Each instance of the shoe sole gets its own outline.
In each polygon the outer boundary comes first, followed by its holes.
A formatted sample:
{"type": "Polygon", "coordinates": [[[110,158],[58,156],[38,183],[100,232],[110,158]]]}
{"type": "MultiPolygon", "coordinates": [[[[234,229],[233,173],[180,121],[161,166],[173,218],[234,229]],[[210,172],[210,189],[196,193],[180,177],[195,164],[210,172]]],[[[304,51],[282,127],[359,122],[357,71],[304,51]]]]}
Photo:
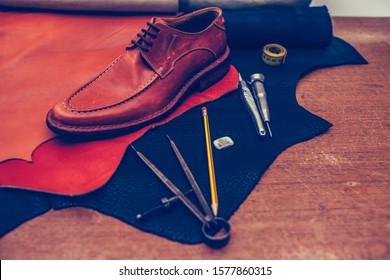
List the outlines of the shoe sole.
{"type": "Polygon", "coordinates": [[[72,126],[64,124],[58,121],[53,117],[52,110],[48,112],[46,120],[47,126],[53,131],[61,135],[74,137],[97,136],[112,136],[124,134],[141,128],[151,123],[162,119],[174,110],[189,94],[194,87],[195,87],[202,92],[203,91],[214,84],[225,76],[228,72],[230,68],[230,62],[229,57],[230,51],[228,46],[224,54],[214,62],[192,77],[183,87],[171,102],[162,109],[155,113],[151,114],[140,120],[124,122],[123,123],[103,125],[89,126],[72,126]]]}

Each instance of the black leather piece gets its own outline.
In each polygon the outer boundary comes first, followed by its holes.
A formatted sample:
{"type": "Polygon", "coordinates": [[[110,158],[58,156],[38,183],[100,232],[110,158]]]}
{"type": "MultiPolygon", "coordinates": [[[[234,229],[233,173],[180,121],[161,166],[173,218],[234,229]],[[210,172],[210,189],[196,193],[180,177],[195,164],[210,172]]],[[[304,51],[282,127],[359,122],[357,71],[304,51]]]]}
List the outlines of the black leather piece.
{"type": "Polygon", "coordinates": [[[21,189],[10,188],[6,188],[2,187],[0,190],[0,237],[7,233],[26,221],[27,221],[48,211],[52,208],[49,200],[47,195],[42,193],[30,191],[26,191],[21,189]]]}
{"type": "Polygon", "coordinates": [[[293,47],[308,48],[323,48],[329,46],[332,41],[333,33],[331,19],[327,7],[322,7],[278,8],[268,8],[248,9],[229,11],[224,11],[224,15],[228,38],[228,44],[232,47],[251,47],[260,49],[265,45],[271,43],[279,43],[289,48],[293,47]]]}
{"type": "MultiPolygon", "coordinates": [[[[295,90],[299,77],[316,68],[355,63],[362,64],[367,62],[350,45],[335,37],[328,49],[290,49],[286,64],[280,67],[273,67],[262,64],[259,49],[232,50],[232,62],[245,78],[256,72],[262,72],[265,76],[272,121],[273,138],[261,138],[257,135],[251,120],[236,91],[206,105],[208,109],[212,140],[227,135],[234,140],[235,146],[224,150],[213,150],[216,176],[220,203],[219,208],[219,215],[227,219],[232,215],[251,192],[266,169],[282,151],[293,144],[307,140],[326,131],[332,124],[312,114],[298,105],[295,96],[295,90]]],[[[26,220],[47,210],[48,200],[54,209],[59,210],[67,207],[78,206],[86,207],[117,218],[142,230],[156,234],[179,242],[193,244],[202,242],[200,222],[180,203],[167,211],[160,211],[140,224],[136,220],[135,215],[147,210],[158,204],[161,198],[171,196],[170,192],[156,177],[135,154],[133,150],[129,147],[115,173],[106,185],[91,193],[76,197],[68,197],[53,195],[41,195],[38,200],[35,192],[10,190],[6,200],[0,195],[3,206],[0,211],[6,211],[22,193],[33,201],[40,201],[42,205],[35,206],[41,210],[27,215],[26,211],[14,211],[12,225],[3,224],[0,232],[4,233],[26,220]]],[[[177,144],[199,184],[205,196],[209,200],[208,176],[203,123],[200,106],[189,111],[165,125],[152,129],[134,143],[135,147],[142,152],[176,184],[184,191],[190,188],[165,135],[168,134],[177,144]]]]}

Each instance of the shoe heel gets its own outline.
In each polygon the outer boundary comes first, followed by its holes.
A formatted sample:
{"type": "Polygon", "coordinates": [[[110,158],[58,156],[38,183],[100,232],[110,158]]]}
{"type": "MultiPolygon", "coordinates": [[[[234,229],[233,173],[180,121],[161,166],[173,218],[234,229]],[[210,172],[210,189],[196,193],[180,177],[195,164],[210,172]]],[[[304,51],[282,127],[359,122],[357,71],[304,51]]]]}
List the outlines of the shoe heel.
{"type": "Polygon", "coordinates": [[[231,60],[227,59],[220,64],[203,75],[198,81],[198,88],[201,92],[208,88],[224,77],[228,72],[230,68],[230,61],[231,60]]]}

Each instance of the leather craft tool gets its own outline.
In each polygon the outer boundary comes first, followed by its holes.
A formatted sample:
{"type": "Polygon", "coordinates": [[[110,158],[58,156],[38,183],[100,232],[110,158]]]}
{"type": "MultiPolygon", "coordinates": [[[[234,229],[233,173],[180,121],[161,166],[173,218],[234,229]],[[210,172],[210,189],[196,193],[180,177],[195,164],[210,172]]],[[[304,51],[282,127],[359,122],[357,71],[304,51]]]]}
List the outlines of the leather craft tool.
{"type": "Polygon", "coordinates": [[[173,150],[181,165],[185,173],[187,178],[193,189],[203,209],[206,214],[206,218],[210,220],[212,220],[213,216],[213,214],[206,201],[192,173],[186,163],[184,159],[178,149],[175,143],[170,139],[168,135],[167,136],[167,137],[173,150]]]}
{"type": "Polygon", "coordinates": [[[216,183],[214,167],[212,152],[211,140],[209,124],[207,111],[206,107],[202,107],[202,113],[204,122],[204,126],[206,142],[206,146],[208,163],[209,179],[210,183],[211,199],[212,200],[211,207],[213,212],[215,216],[217,216],[218,210],[218,199],[216,183]]]}
{"type": "Polygon", "coordinates": [[[256,106],[256,104],[253,96],[251,91],[250,90],[247,86],[246,82],[242,79],[241,74],[239,74],[239,81],[238,86],[242,102],[243,102],[249,113],[255,125],[257,133],[261,136],[267,135],[266,134],[266,132],[264,128],[263,123],[261,119],[260,114],[256,106]]]}
{"type": "Polygon", "coordinates": [[[285,63],[286,58],[287,54],[287,50],[282,45],[276,44],[268,44],[264,46],[262,55],[262,59],[265,64],[272,66],[279,66],[285,63]]]}
{"type": "Polygon", "coordinates": [[[252,88],[260,113],[264,121],[267,125],[270,135],[272,138],[272,134],[269,123],[270,123],[270,114],[268,105],[267,100],[267,98],[264,86],[265,77],[261,74],[252,74],[250,77],[250,81],[249,81],[252,86],[252,88]]]}
{"type": "Polygon", "coordinates": [[[172,148],[181,165],[184,172],[202,207],[205,214],[204,214],[187,198],[185,194],[166,177],[154,164],[133,146],[132,147],[136,153],[141,159],[155,174],[183,203],[194,215],[199,220],[202,222],[202,234],[206,245],[215,248],[219,248],[225,246],[228,242],[230,238],[230,225],[225,219],[218,217],[214,217],[196,181],[178,149],[173,141],[168,137],[172,148]]]}
{"type": "MultiPolygon", "coordinates": [[[[136,219],[141,222],[148,216],[160,210],[161,209],[166,210],[171,208],[178,200],[179,199],[178,196],[173,196],[169,198],[165,197],[164,197],[160,200],[160,204],[142,213],[140,213],[136,215],[136,219]]],[[[184,193],[186,196],[191,193],[193,192],[192,188],[184,193]]]]}

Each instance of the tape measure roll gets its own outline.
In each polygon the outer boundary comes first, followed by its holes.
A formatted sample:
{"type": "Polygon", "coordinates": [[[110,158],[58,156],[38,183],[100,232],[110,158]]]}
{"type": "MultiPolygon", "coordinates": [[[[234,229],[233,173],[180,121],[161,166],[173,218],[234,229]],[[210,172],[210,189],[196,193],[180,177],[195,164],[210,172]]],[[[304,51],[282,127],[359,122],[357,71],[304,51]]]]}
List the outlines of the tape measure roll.
{"type": "Polygon", "coordinates": [[[282,46],[278,44],[268,44],[263,47],[262,59],[265,64],[273,66],[278,66],[284,64],[286,59],[287,53],[287,49],[282,46]]]}

